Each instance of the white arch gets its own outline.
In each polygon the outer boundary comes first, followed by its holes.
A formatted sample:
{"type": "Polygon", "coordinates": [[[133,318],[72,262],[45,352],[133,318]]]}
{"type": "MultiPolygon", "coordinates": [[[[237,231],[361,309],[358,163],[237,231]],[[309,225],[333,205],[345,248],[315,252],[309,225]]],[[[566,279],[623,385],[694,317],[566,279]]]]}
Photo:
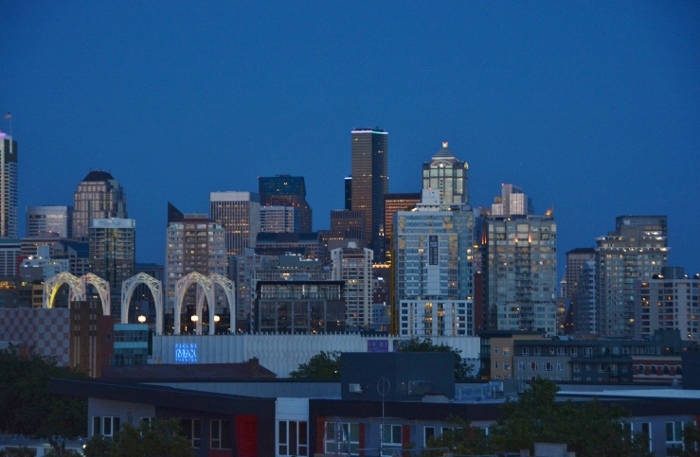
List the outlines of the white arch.
{"type": "Polygon", "coordinates": [[[140,284],[145,284],[151,292],[155,304],[156,312],[156,334],[161,335],[163,331],[163,315],[162,282],[145,273],[141,272],[126,280],[122,283],[121,320],[122,323],[128,323],[128,314],[131,298],[136,287],[140,284]]]}
{"type": "Polygon", "coordinates": [[[102,303],[103,315],[107,316],[111,314],[111,305],[110,286],[108,282],[95,274],[88,272],[80,278],[85,282],[84,289],[84,300],[87,294],[87,285],[89,284],[95,287],[102,303]]]}
{"type": "MultiPolygon", "coordinates": [[[[217,284],[221,286],[227,298],[229,309],[230,318],[231,320],[230,325],[235,327],[236,309],[234,290],[235,285],[233,281],[219,274],[213,273],[208,276],[212,282],[214,291],[217,284]]],[[[210,317],[210,334],[214,334],[215,329],[213,317],[210,317]]]]}
{"type": "Polygon", "coordinates": [[[53,308],[55,297],[61,285],[67,284],[70,288],[69,302],[77,300],[81,301],[85,299],[85,285],[84,281],[68,272],[61,272],[45,282],[43,292],[43,308],[53,308]]]}
{"type": "MultiPolygon", "coordinates": [[[[198,318],[196,325],[196,333],[201,335],[202,319],[202,314],[203,300],[200,295],[201,291],[207,300],[210,318],[210,322],[214,322],[215,305],[212,292],[213,288],[212,281],[207,277],[197,272],[192,272],[178,280],[176,284],[175,297],[174,320],[174,334],[180,334],[180,317],[183,299],[187,289],[192,283],[197,284],[196,314],[198,318]]],[[[210,333],[211,335],[214,326],[210,324],[210,333]]]]}

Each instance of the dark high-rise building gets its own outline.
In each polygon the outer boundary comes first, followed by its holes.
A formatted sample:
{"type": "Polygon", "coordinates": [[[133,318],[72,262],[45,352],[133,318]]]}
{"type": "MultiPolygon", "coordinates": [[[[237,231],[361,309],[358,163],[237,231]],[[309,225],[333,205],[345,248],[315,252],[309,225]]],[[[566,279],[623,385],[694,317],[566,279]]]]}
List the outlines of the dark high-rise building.
{"type": "Polygon", "coordinates": [[[128,218],[126,207],[126,196],[118,181],[108,172],[92,170],[79,184],[74,195],[73,226],[73,238],[81,240],[87,240],[91,221],[95,219],[102,219],[117,218],[124,219],[128,218]]]}
{"type": "Polygon", "coordinates": [[[385,207],[384,214],[385,252],[385,261],[391,261],[391,252],[393,228],[393,215],[399,211],[409,211],[415,207],[415,205],[421,201],[421,193],[387,193],[384,197],[384,203],[385,207]]]}
{"type": "Polygon", "coordinates": [[[303,233],[312,232],[312,210],[306,200],[306,191],[304,178],[287,175],[277,175],[273,177],[259,177],[259,186],[260,206],[284,206],[297,208],[299,213],[299,231],[303,233]]]}
{"type": "Polygon", "coordinates": [[[18,182],[17,159],[17,142],[10,136],[0,132],[0,177],[2,181],[2,186],[0,186],[0,238],[18,238],[18,182]]]}
{"type": "Polygon", "coordinates": [[[378,129],[356,129],[352,131],[351,164],[352,168],[351,203],[353,211],[361,211],[365,213],[365,238],[369,247],[375,251],[375,261],[383,262],[385,257],[383,244],[384,222],[384,194],[388,193],[388,132],[378,129]]]}
{"type": "Polygon", "coordinates": [[[616,218],[616,230],[596,239],[596,318],[598,335],[607,338],[617,337],[632,338],[634,333],[635,281],[645,281],[660,273],[662,268],[666,266],[669,248],[667,242],[668,233],[666,216],[621,216],[616,218]]]}
{"type": "Polygon", "coordinates": [[[344,183],[344,190],[345,204],[344,209],[348,211],[352,209],[352,177],[350,176],[345,178],[344,183]]]}

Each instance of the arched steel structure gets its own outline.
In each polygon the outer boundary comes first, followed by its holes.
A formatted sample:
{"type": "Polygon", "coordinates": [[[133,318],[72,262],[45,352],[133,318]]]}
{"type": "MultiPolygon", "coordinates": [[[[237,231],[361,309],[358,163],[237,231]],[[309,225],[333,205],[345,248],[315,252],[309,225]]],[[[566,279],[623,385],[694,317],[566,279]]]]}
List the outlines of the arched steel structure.
{"type": "Polygon", "coordinates": [[[141,272],[126,280],[122,283],[121,322],[128,323],[128,315],[130,302],[135,288],[140,284],[145,284],[151,292],[155,304],[156,312],[156,334],[161,335],[163,331],[163,322],[164,312],[163,308],[162,285],[160,281],[145,273],[141,272]]]}
{"type": "Polygon", "coordinates": [[[84,300],[85,296],[85,283],[82,279],[75,276],[68,272],[61,272],[48,280],[44,283],[43,296],[43,308],[53,308],[55,297],[61,285],[66,284],[70,287],[70,295],[69,301],[84,300]]]}
{"type": "MultiPolygon", "coordinates": [[[[209,322],[213,323],[215,310],[213,294],[213,285],[211,280],[207,277],[197,272],[192,272],[178,280],[176,284],[175,293],[174,324],[174,334],[180,334],[180,317],[183,299],[186,291],[189,286],[193,284],[197,285],[196,315],[199,317],[196,323],[196,334],[201,334],[203,300],[200,294],[203,294],[207,301],[209,310],[209,322]]],[[[213,334],[214,326],[210,324],[210,334],[213,334]]]]}
{"type": "Polygon", "coordinates": [[[92,273],[87,273],[80,278],[84,281],[84,295],[83,299],[86,299],[87,293],[87,286],[92,285],[96,289],[102,303],[103,315],[107,316],[111,314],[111,305],[110,286],[107,281],[92,273]]]}
{"type": "MultiPolygon", "coordinates": [[[[209,275],[215,290],[216,284],[220,285],[226,295],[229,307],[230,318],[235,322],[236,312],[236,305],[234,291],[234,287],[235,285],[233,281],[223,276],[218,274],[213,273],[209,275]]],[[[210,325],[210,334],[212,334],[213,325],[210,325]]]]}

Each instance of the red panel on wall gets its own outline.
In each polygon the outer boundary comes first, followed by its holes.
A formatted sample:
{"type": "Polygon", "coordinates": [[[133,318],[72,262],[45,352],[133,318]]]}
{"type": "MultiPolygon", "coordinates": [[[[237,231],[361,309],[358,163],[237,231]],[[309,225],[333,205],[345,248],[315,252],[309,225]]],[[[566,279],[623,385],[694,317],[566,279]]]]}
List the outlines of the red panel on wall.
{"type": "MultiPolygon", "coordinates": [[[[402,447],[406,446],[407,444],[411,442],[411,429],[409,425],[403,425],[402,428],[402,447]]],[[[410,455],[410,451],[402,451],[402,456],[408,457],[410,455]]]]}
{"type": "Polygon", "coordinates": [[[235,417],[237,445],[240,457],[258,457],[257,448],[257,416],[253,415],[237,415],[235,417]]]}

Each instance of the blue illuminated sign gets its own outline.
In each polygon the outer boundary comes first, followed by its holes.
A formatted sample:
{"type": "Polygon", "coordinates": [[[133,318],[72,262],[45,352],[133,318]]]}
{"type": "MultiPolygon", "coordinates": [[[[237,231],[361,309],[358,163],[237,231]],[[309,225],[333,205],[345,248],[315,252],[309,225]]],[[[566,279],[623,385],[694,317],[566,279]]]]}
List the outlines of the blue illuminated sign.
{"type": "Polygon", "coordinates": [[[195,343],[175,343],[175,363],[197,363],[197,347],[195,343]]]}

